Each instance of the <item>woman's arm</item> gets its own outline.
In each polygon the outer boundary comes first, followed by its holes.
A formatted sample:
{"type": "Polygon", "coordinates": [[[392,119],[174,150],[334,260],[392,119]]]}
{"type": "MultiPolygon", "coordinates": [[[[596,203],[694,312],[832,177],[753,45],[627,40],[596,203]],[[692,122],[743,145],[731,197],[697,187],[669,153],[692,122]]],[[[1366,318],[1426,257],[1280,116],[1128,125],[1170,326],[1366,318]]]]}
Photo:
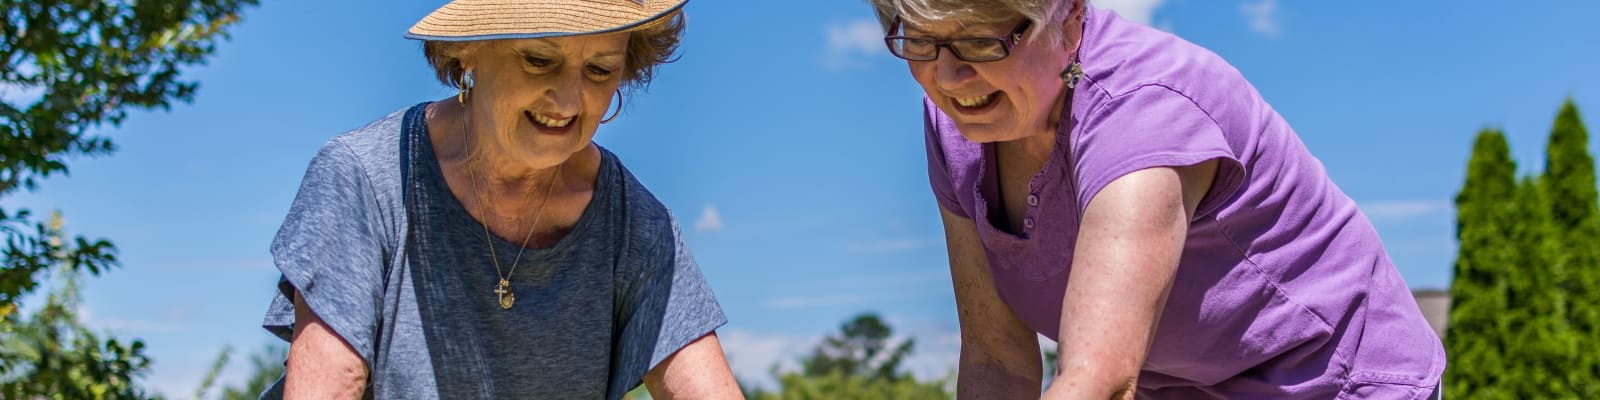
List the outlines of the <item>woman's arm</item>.
{"type": "Polygon", "coordinates": [[[284,399],[361,399],[367,383],[368,371],[366,365],[357,352],[312,312],[296,291],[293,296],[295,308],[295,324],[286,369],[284,399]]]}
{"type": "Polygon", "coordinates": [[[961,345],[957,383],[958,399],[992,398],[997,399],[1035,398],[1039,393],[1042,372],[1037,336],[999,297],[973,221],[950,212],[940,206],[943,220],[960,326],[961,345]]]}
{"type": "Polygon", "coordinates": [[[715,332],[712,332],[692,342],[664,360],[645,375],[644,381],[652,398],[665,400],[674,399],[742,399],[743,395],[734,379],[715,332]]]}
{"type": "Polygon", "coordinates": [[[1216,160],[1188,167],[1142,169],[1114,180],[1094,196],[1086,208],[1077,241],[1061,317],[1059,374],[1044,398],[1054,400],[1077,399],[1133,399],[1136,383],[1177,269],[1189,227],[1199,203],[1209,189],[1217,171],[1216,160]]]}

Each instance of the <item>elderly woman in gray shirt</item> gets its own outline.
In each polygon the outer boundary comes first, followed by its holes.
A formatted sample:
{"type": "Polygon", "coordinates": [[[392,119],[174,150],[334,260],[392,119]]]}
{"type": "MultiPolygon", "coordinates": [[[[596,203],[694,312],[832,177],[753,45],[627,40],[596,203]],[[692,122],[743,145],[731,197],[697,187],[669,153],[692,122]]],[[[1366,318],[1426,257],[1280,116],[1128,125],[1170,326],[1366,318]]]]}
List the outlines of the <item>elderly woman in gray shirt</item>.
{"type": "Polygon", "coordinates": [[[623,167],[616,155],[590,141],[617,96],[648,83],[655,68],[675,51],[683,28],[682,0],[456,0],[418,21],[406,37],[424,41],[424,52],[442,82],[460,89],[456,96],[412,106],[329,140],[313,159],[285,221],[271,245],[274,262],[284,275],[264,326],[291,343],[285,376],[263,398],[619,398],[643,382],[655,398],[739,398],[739,393],[714,331],[726,320],[666,209],[623,167]]]}

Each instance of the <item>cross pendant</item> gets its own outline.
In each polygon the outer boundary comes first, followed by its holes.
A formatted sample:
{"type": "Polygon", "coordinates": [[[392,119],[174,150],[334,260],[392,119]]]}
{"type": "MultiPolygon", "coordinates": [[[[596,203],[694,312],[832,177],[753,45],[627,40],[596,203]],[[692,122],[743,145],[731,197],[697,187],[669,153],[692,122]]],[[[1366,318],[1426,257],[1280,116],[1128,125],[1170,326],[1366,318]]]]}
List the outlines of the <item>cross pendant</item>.
{"type": "Polygon", "coordinates": [[[505,310],[510,309],[514,303],[515,299],[515,295],[511,290],[508,280],[502,278],[493,292],[498,296],[499,305],[505,310]]]}

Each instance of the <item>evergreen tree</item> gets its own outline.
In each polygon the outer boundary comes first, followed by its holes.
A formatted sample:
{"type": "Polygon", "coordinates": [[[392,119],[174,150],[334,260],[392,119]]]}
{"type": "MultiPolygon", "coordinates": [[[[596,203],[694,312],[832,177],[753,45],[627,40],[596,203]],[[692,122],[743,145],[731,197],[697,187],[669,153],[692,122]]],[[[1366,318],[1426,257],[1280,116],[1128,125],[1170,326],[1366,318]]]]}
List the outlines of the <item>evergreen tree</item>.
{"type": "Polygon", "coordinates": [[[1494,129],[1485,129],[1478,134],[1469,160],[1466,179],[1456,199],[1458,252],[1451,289],[1452,306],[1445,346],[1452,359],[1445,375],[1446,392],[1452,397],[1479,399],[1517,399],[1510,386],[1512,378],[1506,375],[1512,365],[1505,351],[1513,333],[1511,321],[1506,317],[1511,306],[1510,272],[1519,258],[1517,245],[1506,241],[1504,235],[1516,222],[1517,208],[1510,200],[1516,196],[1516,166],[1503,133],[1494,129]]]}
{"type": "Polygon", "coordinates": [[[1519,399],[1547,399],[1576,398],[1568,373],[1577,357],[1578,334],[1571,328],[1566,317],[1566,292],[1558,288],[1564,277],[1562,257],[1550,209],[1538,181],[1533,178],[1523,178],[1516,189],[1516,195],[1510,203],[1515,207],[1515,221],[1502,239],[1516,249],[1516,263],[1507,266],[1508,299],[1509,311],[1502,317],[1512,329],[1505,341],[1507,347],[1504,356],[1507,370],[1502,371],[1502,383],[1519,399]]]}
{"type": "Polygon", "coordinates": [[[1546,175],[1543,181],[1549,208],[1554,220],[1561,261],[1568,274],[1560,284],[1552,286],[1550,290],[1562,290],[1568,294],[1567,318],[1580,337],[1575,362],[1562,369],[1570,372],[1575,391],[1581,398],[1600,398],[1600,202],[1597,187],[1594,159],[1589,152],[1589,140],[1575,103],[1569,98],[1558,113],[1551,132],[1547,149],[1546,175]]]}

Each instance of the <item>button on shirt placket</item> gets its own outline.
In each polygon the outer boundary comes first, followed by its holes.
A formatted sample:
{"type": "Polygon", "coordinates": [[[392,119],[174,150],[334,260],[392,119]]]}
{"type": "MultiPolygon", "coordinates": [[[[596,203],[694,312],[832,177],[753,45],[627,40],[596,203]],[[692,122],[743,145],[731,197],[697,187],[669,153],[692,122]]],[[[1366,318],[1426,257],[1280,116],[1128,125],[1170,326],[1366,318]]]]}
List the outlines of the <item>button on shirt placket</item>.
{"type": "Polygon", "coordinates": [[[1039,201],[1037,193],[1030,193],[1027,198],[1027,203],[1029,207],[1028,211],[1025,213],[1029,216],[1024,219],[1023,223],[1025,230],[1032,230],[1035,225],[1033,216],[1039,201]]]}

